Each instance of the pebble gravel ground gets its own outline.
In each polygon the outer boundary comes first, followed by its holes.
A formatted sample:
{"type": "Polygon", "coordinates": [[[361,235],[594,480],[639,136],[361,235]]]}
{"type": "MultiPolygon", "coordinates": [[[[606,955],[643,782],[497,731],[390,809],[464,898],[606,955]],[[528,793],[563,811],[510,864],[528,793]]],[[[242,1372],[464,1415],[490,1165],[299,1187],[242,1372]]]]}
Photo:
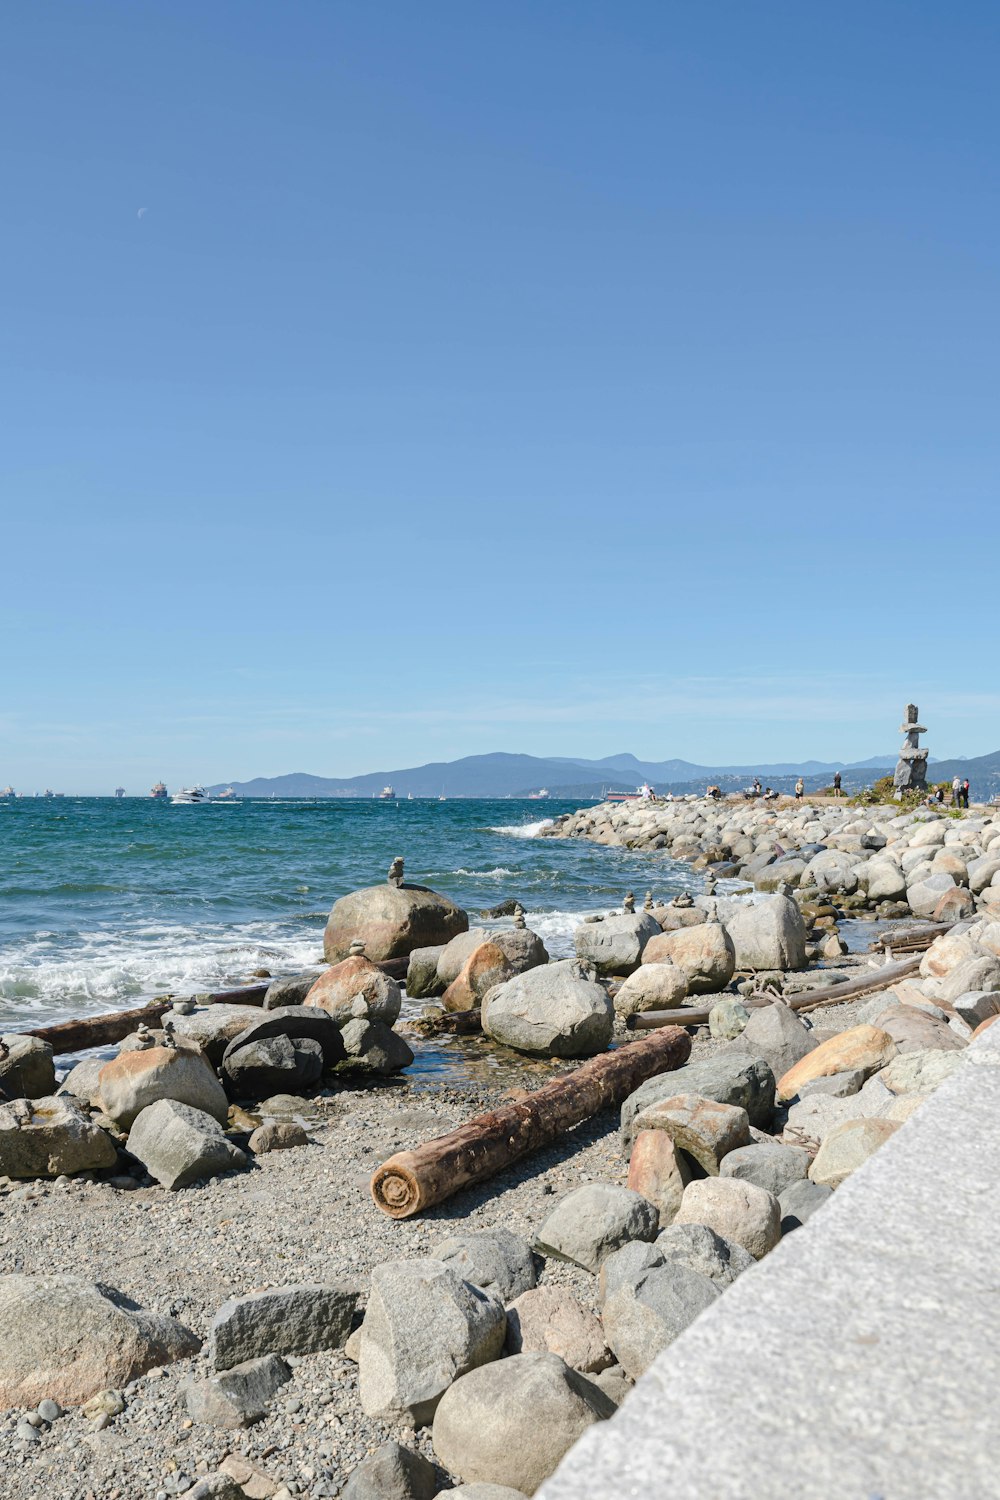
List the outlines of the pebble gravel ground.
{"type": "MultiPolygon", "coordinates": [[[[509,1076],[496,1084],[397,1085],[335,1094],[316,1100],[308,1147],[265,1154],[250,1169],[174,1193],[150,1186],[129,1191],[79,1179],[15,1185],[0,1194],[0,1273],[72,1273],[119,1288],[146,1308],[178,1317],[203,1338],[221,1302],[268,1286],[349,1278],[366,1294],[370,1270],[381,1261],[429,1254],[450,1231],[503,1226],[531,1238],[557,1195],[590,1180],[624,1182],[627,1166],[619,1150],[617,1112],[608,1111],[503,1174],[412,1221],[392,1222],[369,1199],[369,1176],[380,1160],[503,1102],[509,1076]]],[[[273,1398],[269,1417],[247,1430],[227,1431],[191,1424],[180,1391],[183,1380],[210,1372],[205,1354],[147,1374],[124,1391],[125,1410],[108,1420],[73,1411],[28,1432],[23,1411],[0,1412],[0,1492],[6,1500],[154,1500],[182,1493],[231,1452],[247,1456],[296,1497],[337,1496],[354,1466],[390,1437],[434,1458],[428,1428],[416,1434],[365,1417],[357,1399],[357,1367],[342,1354],[326,1353],[291,1360],[293,1379],[273,1398]]],[[[575,1267],[549,1261],[540,1280],[566,1286],[593,1307],[595,1280],[575,1267]]],[[[521,1085],[534,1088],[569,1066],[539,1064],[522,1071],[521,1085]]]]}

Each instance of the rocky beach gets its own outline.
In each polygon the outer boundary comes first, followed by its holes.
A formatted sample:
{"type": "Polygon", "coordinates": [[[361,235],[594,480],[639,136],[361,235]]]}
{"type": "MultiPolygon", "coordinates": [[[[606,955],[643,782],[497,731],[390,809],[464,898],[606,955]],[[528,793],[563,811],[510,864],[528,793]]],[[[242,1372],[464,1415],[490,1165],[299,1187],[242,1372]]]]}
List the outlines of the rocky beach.
{"type": "Polygon", "coordinates": [[[593,844],[592,857],[650,882],[597,910],[581,901],[567,940],[555,945],[525,892],[512,891],[502,914],[482,918],[394,858],[378,882],[342,891],[326,918],[322,962],[292,966],[234,997],[177,996],[98,1052],[62,1054],[50,1040],[5,1027],[0,1070],[0,1454],[10,1500],[144,1500],[345,1495],[350,1500],[512,1500],[539,1492],[578,1436],[613,1413],[659,1352],[816,1213],[958,1067],[971,1040],[1000,1012],[1000,821],[993,809],[695,798],[568,808],[531,830],[537,858],[593,844]],[[421,1148],[444,1161],[432,1206],[404,1218],[372,1200],[374,1171],[421,1148]],[[600,1096],[596,1084],[643,1035],[662,1051],[637,1086],[600,1096]],[[556,1091],[562,1124],[527,1143],[534,1104],[556,1091]],[[447,1076],[419,1064],[436,1047],[462,1061],[447,1076]],[[526,1141],[496,1139],[496,1122],[514,1114],[526,1141]],[[487,1175],[477,1155],[491,1139],[496,1157],[487,1175]]]}

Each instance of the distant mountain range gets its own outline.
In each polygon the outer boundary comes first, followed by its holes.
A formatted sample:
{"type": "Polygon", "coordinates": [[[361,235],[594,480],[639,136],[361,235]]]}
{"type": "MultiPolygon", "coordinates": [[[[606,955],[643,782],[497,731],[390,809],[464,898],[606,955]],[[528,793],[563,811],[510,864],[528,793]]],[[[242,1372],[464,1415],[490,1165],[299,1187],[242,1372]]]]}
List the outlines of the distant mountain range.
{"type": "MultiPolygon", "coordinates": [[[[647,763],[626,752],[599,760],[539,757],[499,752],[409,768],[378,771],[351,778],[330,778],[301,773],[231,783],[235,791],[246,797],[314,798],[318,797],[369,798],[391,785],[398,796],[465,798],[527,797],[546,788],[551,798],[584,799],[598,797],[605,791],[634,791],[641,782],[649,782],[656,791],[682,794],[715,783],[729,790],[749,784],[756,777],[779,790],[790,790],[800,775],[811,792],[829,784],[834,772],[840,770],[845,791],[858,790],[895,767],[896,754],[880,755],[855,763],[808,761],[706,767],[680,759],[647,763]]],[[[1000,791],[1000,751],[976,759],[931,761],[931,780],[949,780],[957,773],[969,777],[975,799],[983,800],[1000,791]]],[[[228,783],[209,789],[216,792],[228,783]]]]}

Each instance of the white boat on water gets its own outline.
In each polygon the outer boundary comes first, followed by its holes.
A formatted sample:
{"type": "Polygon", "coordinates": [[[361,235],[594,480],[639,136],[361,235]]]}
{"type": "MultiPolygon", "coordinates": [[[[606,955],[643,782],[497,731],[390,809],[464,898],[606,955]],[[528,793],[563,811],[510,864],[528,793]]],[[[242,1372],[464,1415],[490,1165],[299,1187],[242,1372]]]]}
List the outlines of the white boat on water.
{"type": "Polygon", "coordinates": [[[528,792],[528,800],[547,800],[550,795],[549,790],[544,787],[536,791],[528,792]]]}
{"type": "Polygon", "coordinates": [[[240,800],[232,786],[230,786],[219,792],[217,796],[211,800],[218,803],[235,804],[240,800]]]}
{"type": "Polygon", "coordinates": [[[0,800],[14,800],[16,796],[15,792],[12,786],[8,784],[0,793],[0,800]]]}
{"type": "Polygon", "coordinates": [[[170,801],[171,805],[181,805],[186,806],[208,804],[210,800],[204,788],[198,786],[182,789],[171,796],[170,801]]]}
{"type": "Polygon", "coordinates": [[[378,795],[378,800],[387,801],[394,801],[396,797],[395,791],[391,785],[386,785],[378,795]]]}

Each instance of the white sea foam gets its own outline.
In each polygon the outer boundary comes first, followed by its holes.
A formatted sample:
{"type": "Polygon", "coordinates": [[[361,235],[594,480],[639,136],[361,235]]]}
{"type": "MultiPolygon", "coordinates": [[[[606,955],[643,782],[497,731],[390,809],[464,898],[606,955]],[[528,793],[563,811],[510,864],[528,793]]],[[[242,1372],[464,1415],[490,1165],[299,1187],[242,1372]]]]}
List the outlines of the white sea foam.
{"type": "Polygon", "coordinates": [[[322,948],[322,926],[310,931],[301,926],[262,921],[238,926],[191,927],[145,924],[126,930],[82,932],[69,938],[51,933],[38,933],[5,947],[0,965],[0,1030],[7,1016],[23,1025],[28,1017],[47,1022],[98,1008],[109,1009],[160,993],[187,994],[244,982],[257,968],[267,967],[276,973],[297,972],[317,962],[322,948]]]}
{"type": "Polygon", "coordinates": [[[492,827],[488,830],[493,833],[518,838],[532,839],[538,837],[543,829],[552,826],[555,820],[551,817],[534,822],[520,825],[503,825],[492,827]]]}
{"type": "Polygon", "coordinates": [[[508,868],[499,866],[489,870],[471,870],[463,868],[455,869],[452,874],[469,878],[488,879],[498,879],[512,876],[515,872],[508,868]]]}

